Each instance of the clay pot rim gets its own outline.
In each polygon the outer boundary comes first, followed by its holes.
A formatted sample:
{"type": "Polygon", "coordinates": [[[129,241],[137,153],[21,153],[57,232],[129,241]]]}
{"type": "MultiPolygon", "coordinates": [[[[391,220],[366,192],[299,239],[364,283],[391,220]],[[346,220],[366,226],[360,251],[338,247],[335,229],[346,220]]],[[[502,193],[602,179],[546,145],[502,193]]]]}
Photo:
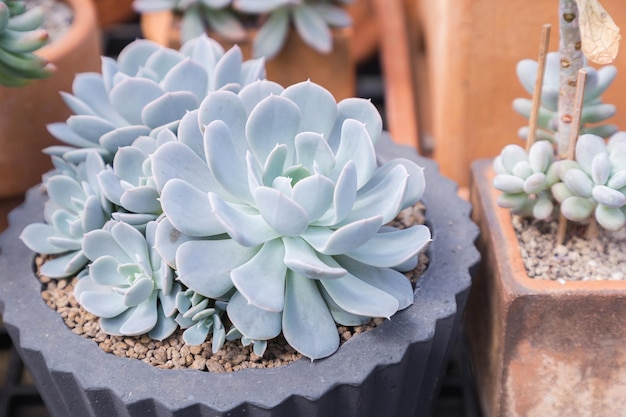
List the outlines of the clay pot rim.
{"type": "Polygon", "coordinates": [[[481,205],[487,209],[482,215],[488,223],[491,234],[488,238],[496,249],[495,256],[501,258],[497,263],[502,269],[501,274],[504,283],[512,293],[516,293],[520,295],[555,295],[573,298],[590,295],[611,297],[617,294],[626,297],[626,280],[618,281],[609,280],[591,281],[567,281],[563,283],[556,281],[530,278],[527,273],[521,255],[521,250],[510,219],[509,211],[497,205],[497,193],[492,184],[494,175],[492,159],[482,159],[472,163],[472,170],[477,181],[473,181],[470,187],[477,187],[480,191],[481,205]]]}
{"type": "Polygon", "coordinates": [[[44,57],[54,64],[75,51],[82,40],[88,37],[88,33],[93,30],[93,26],[97,25],[97,18],[95,6],[90,0],[63,0],[73,9],[73,20],[70,27],[64,35],[59,39],[45,46],[38,51],[37,54],[44,57]]]}

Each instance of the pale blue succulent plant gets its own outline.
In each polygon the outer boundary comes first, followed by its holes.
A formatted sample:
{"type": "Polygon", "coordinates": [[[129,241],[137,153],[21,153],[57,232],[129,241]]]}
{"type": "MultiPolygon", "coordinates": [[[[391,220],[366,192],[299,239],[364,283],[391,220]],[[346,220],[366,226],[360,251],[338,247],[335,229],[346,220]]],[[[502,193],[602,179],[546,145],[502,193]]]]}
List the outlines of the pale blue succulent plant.
{"type": "Polygon", "coordinates": [[[382,118],[369,100],[352,98],[337,103],[329,91],[309,81],[286,87],[259,78],[259,62],[242,63],[238,49],[219,55],[204,35],[184,47],[181,53],[144,42],[135,42],[117,61],[104,60],[103,74],[78,75],[73,94],[64,97],[78,115],[50,129],[64,134],[72,146],[50,149],[55,169],[43,178],[50,198],[44,210],[45,223],[30,224],[20,237],[33,251],[50,256],[40,273],[55,278],[77,275],[75,294],[80,305],[100,318],[101,328],[110,335],[145,335],[162,340],[180,328],[186,344],[199,344],[211,337],[214,352],[228,340],[239,340],[261,356],[270,340],[281,334],[296,350],[313,359],[331,355],[339,346],[338,325],[362,325],[374,317],[388,318],[413,302],[413,286],[402,272],[415,268],[418,254],[431,242],[428,227],[419,224],[402,230],[388,225],[401,211],[417,203],[425,187],[422,169],[409,160],[397,159],[378,166],[374,145],[382,132],[382,118]],[[121,84],[131,89],[127,92],[119,91],[121,84]]]}
{"type": "Polygon", "coordinates": [[[269,59],[278,54],[283,47],[289,35],[291,23],[305,44],[318,52],[326,54],[333,50],[331,27],[349,27],[352,23],[351,17],[341,5],[353,2],[350,0],[267,0],[263,1],[255,0],[234,0],[234,6],[237,10],[247,13],[259,13],[267,16],[261,25],[253,43],[253,53],[255,57],[265,57],[269,59]]]}
{"type": "Polygon", "coordinates": [[[44,184],[49,197],[44,208],[45,223],[34,223],[27,226],[21,234],[21,238],[26,245],[38,254],[57,255],[42,266],[41,273],[51,278],[63,278],[80,273],[88,262],[82,247],[84,234],[90,231],[101,229],[110,218],[113,208],[111,203],[104,198],[100,191],[97,179],[98,174],[104,169],[104,162],[96,152],[87,153],[85,160],[74,167],[56,159],[58,173],[46,177],[44,184]]]}
{"type": "Polygon", "coordinates": [[[579,139],[576,146],[576,162],[568,161],[558,170],[562,181],[553,185],[552,192],[560,203],[561,211],[566,218],[573,221],[584,221],[593,216],[600,226],[608,230],[615,231],[623,228],[626,224],[626,132],[621,132],[611,137],[607,144],[601,137],[590,134],[582,135],[579,139]]]}
{"type": "Polygon", "coordinates": [[[187,345],[200,345],[207,339],[209,335],[212,335],[212,350],[214,353],[221,349],[226,339],[226,331],[221,318],[226,308],[226,302],[207,298],[189,289],[177,293],[176,304],[178,312],[176,320],[181,329],[185,329],[183,333],[183,339],[187,345]]]}
{"type": "Polygon", "coordinates": [[[499,156],[494,159],[494,170],[496,174],[493,181],[494,187],[503,192],[498,198],[498,204],[502,207],[511,209],[513,213],[524,216],[532,216],[541,220],[547,219],[552,215],[554,207],[553,200],[550,190],[551,186],[559,181],[557,164],[553,163],[555,158],[553,145],[546,141],[539,141],[534,143],[529,152],[517,145],[508,145],[504,148],[499,156]]]}
{"type": "Polygon", "coordinates": [[[236,42],[246,40],[246,29],[238,14],[231,6],[233,0],[134,0],[133,7],[138,13],[147,13],[171,10],[181,15],[180,29],[183,42],[203,34],[207,29],[213,31],[226,39],[236,42]]]}
{"type": "Polygon", "coordinates": [[[386,225],[402,210],[417,202],[425,188],[422,169],[409,160],[396,160],[377,167],[374,145],[383,128],[380,116],[369,100],[349,99],[337,103],[327,90],[309,81],[285,88],[268,81],[258,81],[243,88],[239,93],[220,91],[210,93],[197,110],[187,113],[181,121],[176,142],[166,142],[152,156],[152,168],[164,214],[157,231],[156,247],[161,255],[178,273],[178,278],[186,287],[207,298],[218,299],[228,298],[227,312],[229,320],[247,341],[267,341],[282,333],[294,348],[312,359],[331,355],[340,344],[336,324],[361,324],[370,317],[389,317],[413,302],[412,284],[397,270],[408,270],[416,266],[418,253],[430,242],[430,233],[425,226],[417,225],[401,231],[386,225]]]}
{"type": "Polygon", "coordinates": [[[80,162],[90,150],[97,150],[107,162],[111,162],[118,149],[131,144],[140,135],[155,135],[162,129],[176,130],[179,120],[187,111],[196,109],[208,92],[220,89],[239,90],[242,86],[265,76],[264,64],[262,60],[243,61],[240,49],[236,46],[225,52],[219,44],[204,35],[189,41],[178,51],[164,47],[147,40],[137,40],[122,50],[117,60],[103,57],[102,73],[85,73],[77,75],[73,84],[73,94],[62,93],[63,98],[74,114],[65,122],[54,123],[48,126],[50,133],[66,145],[54,146],[45,149],[48,154],[60,156],[72,162],[80,162]]]}
{"type": "Polygon", "coordinates": [[[181,13],[181,39],[185,41],[203,33],[208,29],[231,41],[238,42],[244,41],[248,37],[247,30],[250,25],[259,25],[253,40],[253,55],[258,58],[263,57],[270,59],[279,53],[286,41],[292,26],[305,43],[320,53],[328,53],[333,49],[331,27],[349,27],[352,23],[352,19],[343,6],[354,0],[134,0],[134,9],[141,13],[146,13],[164,10],[171,10],[181,13]]]}
{"type": "Polygon", "coordinates": [[[38,7],[27,9],[25,2],[18,0],[0,0],[0,85],[11,86],[23,86],[33,79],[46,78],[52,75],[55,67],[44,58],[33,53],[48,43],[48,33],[41,27],[44,21],[44,13],[42,8],[38,7]]]}
{"type": "Polygon", "coordinates": [[[128,336],[147,334],[153,339],[162,340],[171,335],[178,327],[175,320],[177,295],[181,292],[181,285],[174,281],[174,271],[163,261],[154,248],[154,238],[156,230],[156,221],[147,224],[145,235],[126,223],[111,221],[104,228],[88,232],[84,237],[83,250],[86,257],[91,261],[88,274],[80,278],[76,284],[74,292],[76,299],[86,310],[99,317],[102,330],[111,335],[128,336]]]}
{"type": "MultiPolygon", "coordinates": [[[[618,128],[614,125],[601,123],[615,115],[616,109],[614,105],[602,103],[601,96],[614,80],[617,73],[616,67],[610,65],[597,69],[586,65],[587,79],[585,86],[583,110],[581,117],[581,133],[592,133],[606,138],[617,132],[618,128]]],[[[550,52],[547,57],[538,122],[537,138],[541,140],[549,140],[554,143],[558,142],[558,115],[560,56],[558,52],[550,52]]],[[[526,59],[519,62],[517,66],[517,75],[523,87],[529,94],[533,94],[538,65],[537,61],[526,59]]],[[[524,98],[514,99],[513,106],[514,110],[529,119],[532,106],[532,99],[524,98]]],[[[528,138],[529,127],[522,127],[519,132],[519,136],[524,139],[528,138]]]]}

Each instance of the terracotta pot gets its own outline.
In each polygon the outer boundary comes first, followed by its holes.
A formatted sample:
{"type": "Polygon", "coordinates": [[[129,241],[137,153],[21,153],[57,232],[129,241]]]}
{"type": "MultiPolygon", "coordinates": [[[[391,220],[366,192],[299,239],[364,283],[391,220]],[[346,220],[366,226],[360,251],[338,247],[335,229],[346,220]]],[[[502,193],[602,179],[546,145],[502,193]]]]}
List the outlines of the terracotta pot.
{"type": "Polygon", "coordinates": [[[98,23],[101,28],[106,28],[115,24],[126,22],[137,17],[137,15],[132,6],[133,0],[94,0],[97,13],[98,23]]]}
{"type": "MultiPolygon", "coordinates": [[[[314,82],[323,86],[331,92],[338,101],[355,95],[356,82],[355,78],[356,72],[355,63],[351,57],[351,49],[352,29],[333,29],[333,48],[330,54],[322,54],[314,50],[304,43],[296,32],[292,29],[283,48],[279,54],[266,62],[267,78],[280,84],[286,86],[309,79],[314,82]]],[[[141,17],[141,26],[144,37],[166,46],[176,49],[180,47],[179,21],[170,11],[151,13],[144,13],[141,17]]],[[[250,59],[252,55],[252,40],[256,32],[250,31],[248,40],[239,43],[245,59],[250,59]]],[[[235,44],[214,34],[209,35],[215,39],[227,50],[235,44]]]]}
{"type": "Polygon", "coordinates": [[[563,284],[556,281],[531,279],[527,275],[521,256],[520,248],[512,226],[509,211],[496,205],[497,193],[492,186],[493,172],[490,160],[481,160],[472,165],[471,200],[474,206],[474,218],[482,230],[479,245],[483,258],[469,297],[465,325],[480,400],[485,417],[553,417],[572,416],[607,417],[626,416],[626,285],[626,281],[569,281],[563,284]]]}
{"type": "MultiPolygon", "coordinates": [[[[518,97],[530,97],[522,87],[515,73],[516,63],[523,59],[538,59],[542,25],[549,22],[552,26],[550,51],[558,51],[558,0],[464,0],[450,1],[412,0],[417,6],[424,47],[413,50],[426,58],[426,83],[417,86],[416,94],[428,94],[427,106],[420,109],[429,122],[421,125],[427,129],[422,135],[434,138],[434,159],[441,165],[442,173],[456,181],[462,187],[469,183],[470,164],[476,159],[496,157],[505,145],[512,143],[525,144],[517,136],[517,129],[528,124],[527,120],[512,110],[512,101],[518,97]]],[[[619,75],[603,96],[603,102],[617,105],[618,109],[626,109],[626,76],[619,75]]],[[[622,30],[626,27],[626,11],[623,0],[601,0],[601,3],[622,30]]],[[[623,47],[615,63],[621,75],[626,69],[626,54],[623,47]]],[[[620,125],[620,121],[614,118],[608,122],[620,125]]]]}
{"type": "MultiPolygon", "coordinates": [[[[66,0],[73,10],[74,18],[72,25],[63,38],[41,49],[37,53],[56,65],[57,71],[52,77],[42,80],[34,80],[30,86],[16,88],[0,87],[0,175],[0,200],[19,198],[27,189],[41,181],[41,175],[51,167],[50,157],[42,153],[43,148],[58,143],[47,131],[46,124],[65,120],[71,113],[61,98],[59,91],[70,91],[75,74],[79,72],[96,71],[100,69],[100,34],[97,27],[96,14],[92,0],[66,0]]],[[[0,215],[4,223],[6,211],[0,215]]]]}
{"type": "Polygon", "coordinates": [[[0,268],[4,271],[0,302],[4,323],[52,415],[59,417],[99,416],[104,417],[279,417],[402,417],[430,415],[449,356],[459,330],[474,267],[479,259],[474,243],[478,230],[469,217],[470,205],[456,196],[456,185],[440,175],[434,163],[417,155],[413,149],[396,145],[385,135],[377,145],[377,154],[381,161],[400,157],[409,158],[424,166],[428,186],[422,199],[434,239],[428,250],[429,267],[419,280],[414,295],[414,303],[371,331],[357,335],[343,345],[330,357],[313,362],[305,358],[283,367],[272,369],[248,369],[228,374],[218,374],[189,370],[162,370],[139,361],[107,354],[92,341],[72,333],[58,313],[48,308],[41,298],[41,283],[34,277],[33,263],[34,254],[17,238],[26,224],[43,219],[43,207],[46,197],[39,187],[29,190],[26,203],[11,213],[9,229],[0,237],[0,268]]]}
{"type": "Polygon", "coordinates": [[[379,21],[373,0],[357,0],[352,3],[345,6],[353,19],[353,28],[354,36],[351,37],[351,57],[357,64],[373,57],[378,49],[380,42],[380,34],[379,21]]]}

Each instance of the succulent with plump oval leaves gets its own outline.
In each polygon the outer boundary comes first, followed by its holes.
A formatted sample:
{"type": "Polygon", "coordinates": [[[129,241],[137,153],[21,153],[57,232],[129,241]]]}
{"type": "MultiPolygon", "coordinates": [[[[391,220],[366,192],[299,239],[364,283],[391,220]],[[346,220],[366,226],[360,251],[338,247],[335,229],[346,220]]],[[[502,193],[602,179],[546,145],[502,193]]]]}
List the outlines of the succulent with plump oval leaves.
{"type": "Polygon", "coordinates": [[[407,160],[395,160],[378,167],[374,147],[382,128],[381,116],[368,100],[348,99],[337,104],[330,93],[314,83],[305,82],[284,88],[267,81],[259,81],[243,88],[238,94],[228,91],[211,92],[196,111],[189,112],[181,121],[177,142],[167,142],[152,155],[152,166],[165,218],[160,221],[156,241],[157,250],[177,271],[181,282],[196,293],[214,300],[229,296],[227,311],[229,319],[246,340],[262,341],[271,339],[282,333],[295,349],[314,359],[331,355],[340,344],[335,324],[363,323],[366,317],[389,317],[412,303],[413,293],[410,283],[397,269],[408,269],[416,266],[418,253],[430,242],[430,234],[426,226],[418,225],[402,230],[384,226],[402,210],[417,202],[425,188],[422,168],[407,160]]]}
{"type": "Polygon", "coordinates": [[[36,7],[27,10],[24,2],[17,0],[0,0],[0,84],[7,86],[23,86],[33,79],[45,78],[51,76],[55,67],[44,58],[33,53],[48,42],[48,33],[41,27],[44,20],[44,13],[42,8],[36,7]]]}
{"type": "Polygon", "coordinates": [[[220,89],[238,90],[243,86],[265,76],[264,64],[262,60],[243,61],[240,49],[236,46],[226,52],[214,41],[204,35],[188,42],[178,51],[164,47],[147,40],[138,40],[128,45],[119,55],[117,61],[107,57],[103,58],[102,74],[90,73],[79,74],[75,79],[72,87],[73,93],[62,93],[63,98],[74,114],[62,123],[54,123],[48,126],[50,133],[66,145],[47,148],[46,153],[60,156],[72,162],[80,162],[90,150],[96,149],[107,162],[111,162],[118,148],[129,145],[138,137],[144,135],[155,135],[162,129],[176,130],[179,120],[186,112],[197,108],[208,92],[220,89]]]}
{"type": "Polygon", "coordinates": [[[496,174],[493,181],[494,187],[503,192],[498,198],[498,204],[502,207],[511,209],[513,213],[526,216],[531,215],[538,219],[546,219],[551,216],[554,208],[553,200],[550,191],[550,187],[559,180],[558,175],[557,164],[553,163],[554,157],[554,148],[548,141],[539,141],[534,143],[529,152],[517,145],[507,145],[494,161],[494,170],[496,174]]]}
{"type": "Polygon", "coordinates": [[[73,275],[81,271],[88,262],[82,249],[84,233],[100,229],[110,218],[113,207],[101,194],[96,176],[104,169],[104,163],[98,153],[92,152],[87,155],[86,159],[77,166],[59,164],[60,173],[46,177],[45,185],[49,198],[44,207],[45,223],[34,223],[27,226],[20,236],[24,243],[35,252],[48,255],[59,255],[44,264],[41,269],[42,274],[52,278],[61,278],[73,275]]]}
{"type": "Polygon", "coordinates": [[[576,146],[576,163],[569,163],[561,167],[559,174],[562,182],[553,185],[553,193],[561,204],[561,211],[566,218],[575,221],[583,221],[593,215],[598,223],[606,229],[614,231],[623,228],[626,223],[626,133],[621,133],[611,138],[608,144],[599,136],[587,134],[580,137],[576,146]]]}
{"type": "MultiPolygon", "coordinates": [[[[617,71],[614,66],[605,66],[599,69],[586,66],[587,76],[587,81],[585,85],[583,109],[581,117],[581,133],[592,133],[606,138],[613,134],[617,131],[617,126],[601,123],[615,115],[616,109],[614,105],[602,103],[601,96],[615,78],[617,71]]],[[[544,139],[557,143],[559,84],[560,57],[558,52],[550,52],[547,57],[543,89],[539,112],[537,138],[544,139]]],[[[538,65],[537,61],[526,59],[519,62],[517,66],[517,75],[522,85],[529,94],[533,94],[538,65]]],[[[525,117],[529,119],[532,106],[531,100],[526,98],[519,98],[513,101],[513,109],[525,117]]],[[[519,132],[520,137],[524,139],[528,138],[529,128],[524,126],[519,132]]]]}
{"type": "Polygon", "coordinates": [[[86,310],[99,317],[102,330],[108,334],[128,336],[147,334],[154,339],[163,340],[176,330],[177,324],[175,320],[176,308],[176,297],[181,291],[180,283],[174,283],[174,271],[163,261],[154,248],[154,239],[156,228],[156,221],[147,224],[145,236],[127,223],[111,221],[103,229],[90,231],[84,237],[83,248],[84,254],[91,262],[88,274],[78,280],[74,293],[77,300],[86,310]]]}

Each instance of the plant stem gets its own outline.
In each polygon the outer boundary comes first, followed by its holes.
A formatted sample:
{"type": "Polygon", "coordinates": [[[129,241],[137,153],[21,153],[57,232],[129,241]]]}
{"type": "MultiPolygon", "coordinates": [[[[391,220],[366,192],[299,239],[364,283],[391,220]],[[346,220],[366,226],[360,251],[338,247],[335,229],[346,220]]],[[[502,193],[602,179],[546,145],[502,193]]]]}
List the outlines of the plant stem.
{"type": "Polygon", "coordinates": [[[576,81],[578,72],[584,65],[584,58],[581,48],[581,39],[579,27],[578,8],[575,0],[559,0],[559,18],[560,40],[559,46],[560,60],[560,91],[558,107],[559,112],[558,129],[558,155],[563,156],[568,152],[570,132],[572,128],[579,129],[579,126],[573,126],[573,116],[576,87],[576,81]]]}
{"type": "MultiPolygon", "coordinates": [[[[575,153],[576,143],[578,139],[584,99],[584,89],[586,81],[587,73],[586,69],[580,69],[577,74],[574,100],[572,100],[573,107],[572,110],[572,127],[569,132],[569,137],[567,138],[568,146],[567,152],[562,156],[564,159],[573,160],[575,159],[575,153]]],[[[560,245],[564,243],[567,231],[567,220],[563,214],[560,214],[558,231],[557,232],[557,244],[560,245]]]]}

